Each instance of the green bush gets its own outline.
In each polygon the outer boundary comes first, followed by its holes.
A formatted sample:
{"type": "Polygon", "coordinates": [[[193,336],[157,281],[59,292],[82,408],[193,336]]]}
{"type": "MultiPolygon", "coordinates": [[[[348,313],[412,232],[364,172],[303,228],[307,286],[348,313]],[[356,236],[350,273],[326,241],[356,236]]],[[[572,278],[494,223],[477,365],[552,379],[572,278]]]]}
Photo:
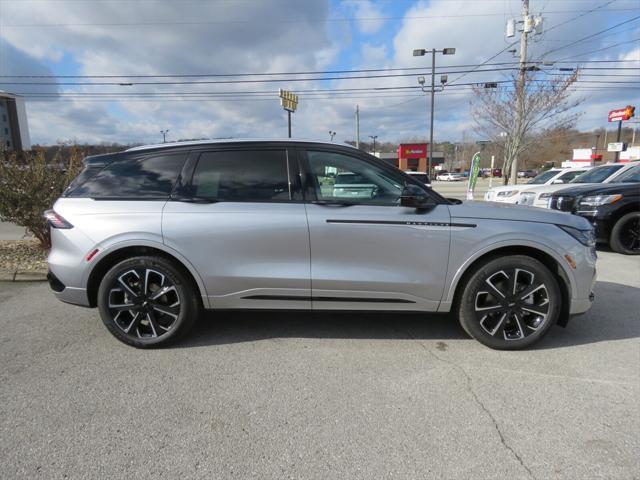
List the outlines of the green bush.
{"type": "Polygon", "coordinates": [[[0,155],[0,221],[11,222],[24,227],[38,239],[42,248],[49,249],[51,245],[49,227],[43,217],[43,212],[51,207],[53,203],[81,170],[83,157],[78,149],[71,149],[65,152],[59,151],[50,162],[46,162],[43,150],[17,153],[4,151],[0,155]]]}

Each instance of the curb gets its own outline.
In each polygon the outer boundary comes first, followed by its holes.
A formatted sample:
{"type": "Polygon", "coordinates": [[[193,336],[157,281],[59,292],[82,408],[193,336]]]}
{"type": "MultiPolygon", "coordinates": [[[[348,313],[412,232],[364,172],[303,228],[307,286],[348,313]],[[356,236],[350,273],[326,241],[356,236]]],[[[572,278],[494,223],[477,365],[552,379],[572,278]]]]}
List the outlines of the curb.
{"type": "Polygon", "coordinates": [[[20,271],[0,270],[0,281],[13,282],[27,282],[46,281],[46,277],[47,273],[40,271],[20,271]]]}

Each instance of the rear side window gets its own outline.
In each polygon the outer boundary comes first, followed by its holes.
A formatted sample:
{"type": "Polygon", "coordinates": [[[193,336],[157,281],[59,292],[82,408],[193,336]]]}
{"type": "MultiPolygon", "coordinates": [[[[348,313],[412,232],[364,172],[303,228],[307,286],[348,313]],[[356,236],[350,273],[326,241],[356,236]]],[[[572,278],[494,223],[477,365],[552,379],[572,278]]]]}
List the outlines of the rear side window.
{"type": "Polygon", "coordinates": [[[87,175],[88,179],[83,182],[76,182],[78,186],[66,192],[68,197],[113,198],[167,198],[170,194],[186,158],[186,154],[172,154],[170,155],[159,155],[136,158],[127,158],[117,159],[107,165],[97,173],[87,175]]]}
{"type": "Polygon", "coordinates": [[[287,158],[285,150],[235,150],[203,153],[200,157],[193,176],[191,190],[194,197],[212,199],[223,201],[286,201],[290,199],[290,194],[287,163],[287,158]]]}

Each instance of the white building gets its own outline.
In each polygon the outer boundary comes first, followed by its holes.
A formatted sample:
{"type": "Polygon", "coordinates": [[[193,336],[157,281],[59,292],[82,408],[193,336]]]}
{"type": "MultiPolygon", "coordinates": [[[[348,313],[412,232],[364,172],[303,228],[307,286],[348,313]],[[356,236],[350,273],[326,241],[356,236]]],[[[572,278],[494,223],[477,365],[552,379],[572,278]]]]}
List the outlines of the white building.
{"type": "Polygon", "coordinates": [[[24,100],[22,97],[6,92],[0,90],[0,150],[29,150],[31,146],[24,100]]]}

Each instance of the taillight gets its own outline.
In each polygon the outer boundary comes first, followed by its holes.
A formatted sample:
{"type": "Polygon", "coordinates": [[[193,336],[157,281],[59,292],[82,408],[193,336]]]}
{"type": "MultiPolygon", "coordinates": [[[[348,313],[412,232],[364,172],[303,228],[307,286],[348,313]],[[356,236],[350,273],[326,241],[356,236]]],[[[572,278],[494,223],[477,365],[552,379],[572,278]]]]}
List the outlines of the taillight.
{"type": "Polygon", "coordinates": [[[48,210],[44,212],[44,217],[49,223],[53,228],[64,229],[70,229],[74,226],[71,224],[61,216],[53,210],[48,210]]]}

